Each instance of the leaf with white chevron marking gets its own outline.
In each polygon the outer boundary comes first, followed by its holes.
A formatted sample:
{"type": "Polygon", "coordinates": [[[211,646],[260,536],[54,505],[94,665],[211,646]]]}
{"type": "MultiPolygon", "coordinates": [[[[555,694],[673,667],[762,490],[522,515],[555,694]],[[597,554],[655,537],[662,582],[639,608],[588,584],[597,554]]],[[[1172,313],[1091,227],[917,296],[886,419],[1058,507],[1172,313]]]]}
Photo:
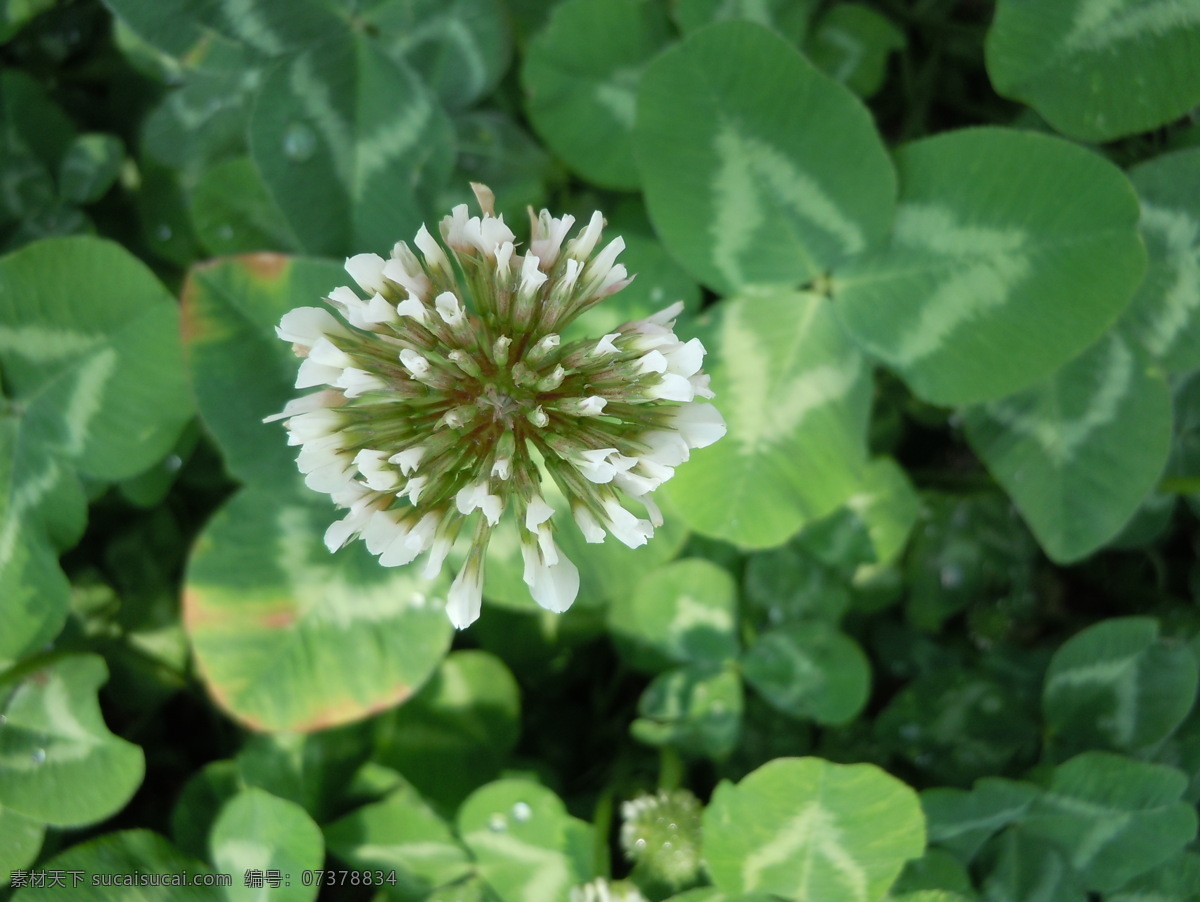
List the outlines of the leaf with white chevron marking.
{"type": "Polygon", "coordinates": [[[251,156],[305,252],[336,257],[365,252],[387,253],[397,240],[410,240],[426,217],[426,208],[444,184],[454,164],[454,138],[449,119],[416,75],[401,63],[389,58],[373,42],[358,36],[340,36],[282,60],[264,79],[249,124],[251,156]]]}
{"type": "Polygon", "coordinates": [[[781,37],[760,25],[730,20],[704,28],[660,56],[647,69],[639,89],[635,147],[650,216],[667,247],[699,281],[725,293],[749,285],[803,285],[884,236],[892,220],[895,198],[895,173],[866,107],[846,88],[820,72],[781,37]]]}
{"type": "Polygon", "coordinates": [[[1142,211],[1140,228],[1150,256],[1147,272],[1122,323],[1149,354],[1171,373],[1183,372],[1200,366],[1200,147],[1161,156],[1133,168],[1129,174],[1139,197],[1142,211]]]}
{"type": "Polygon", "coordinates": [[[998,399],[1046,377],[1099,338],[1128,304],[1145,269],[1145,252],[1136,229],[1139,211],[1131,184],[1117,168],[1096,154],[1050,136],[993,128],[980,128],[947,133],[908,144],[896,153],[901,191],[894,232],[888,245],[834,268],[833,293],[841,320],[860,347],[896,371],[919,397],[937,404],[956,405],[998,399]]]}
{"type": "Polygon", "coordinates": [[[424,580],[411,568],[383,569],[359,542],[331,555],[322,543],[322,533],[334,516],[331,507],[302,488],[293,496],[282,490],[244,490],[226,503],[200,534],[188,564],[183,595],[183,619],[199,671],[217,705],[253,729],[313,731],[354,721],[403,702],[432,674],[449,646],[452,629],[441,606],[446,586],[442,580],[424,580]]]}
{"type": "Polygon", "coordinates": [[[177,308],[165,289],[143,265],[118,245],[87,236],[38,241],[0,260],[0,367],[6,377],[0,399],[0,660],[10,659],[53,638],[66,612],[67,584],[55,561],[58,553],[78,541],[84,527],[85,501],[76,472],[103,481],[133,477],[166,456],[192,412],[183,377],[177,308]]]}
{"type": "Polygon", "coordinates": [[[997,93],[1026,102],[1060,132],[1083,141],[1100,142],[1166,125],[1200,103],[1200,3],[1188,0],[999,0],[986,43],[987,70],[997,93]]]}
{"type": "Polygon", "coordinates": [[[693,530],[751,548],[767,548],[781,544],[805,524],[832,512],[862,486],[866,468],[866,428],[872,389],[869,366],[839,328],[828,300],[815,294],[780,290],[727,300],[716,307],[714,321],[701,335],[709,352],[714,402],[727,421],[729,434],[711,447],[695,452],[664,488],[677,509],[693,530]]]}
{"type": "Polygon", "coordinates": [[[735,786],[723,781],[716,789],[704,814],[705,858],[715,886],[730,894],[760,890],[786,899],[826,902],[875,902],[883,897],[908,859],[919,857],[925,849],[924,818],[915,791],[872,764],[839,765],[816,758],[777,758],[749,774],[735,786]]]}
{"type": "Polygon", "coordinates": [[[966,410],[967,439],[1011,497],[1048,555],[1063,564],[1085,557],[1115,536],[1153,489],[1166,464],[1171,438],[1171,398],[1165,379],[1116,331],[1044,382],[1007,398],[966,410]]]}

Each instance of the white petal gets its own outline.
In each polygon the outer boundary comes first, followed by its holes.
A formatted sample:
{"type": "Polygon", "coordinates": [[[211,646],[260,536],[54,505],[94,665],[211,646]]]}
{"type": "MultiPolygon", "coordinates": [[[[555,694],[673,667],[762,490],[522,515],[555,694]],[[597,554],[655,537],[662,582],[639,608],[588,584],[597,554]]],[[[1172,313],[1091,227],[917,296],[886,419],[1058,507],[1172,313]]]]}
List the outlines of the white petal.
{"type": "Polygon", "coordinates": [[[581,230],[579,235],[567,244],[566,249],[567,255],[577,260],[583,260],[590,256],[601,235],[604,223],[603,216],[599,211],[595,211],[592,215],[587,226],[581,230]]]}
{"type": "Polygon", "coordinates": [[[322,337],[316,341],[312,347],[306,360],[311,360],[324,365],[343,368],[354,365],[353,359],[347,354],[332,343],[326,338],[322,337]]]}
{"type": "Polygon", "coordinates": [[[456,325],[463,321],[463,309],[457,297],[451,292],[444,292],[435,298],[435,307],[442,320],[450,325],[456,325]]]}
{"type": "Polygon", "coordinates": [[[579,573],[574,564],[564,556],[559,556],[557,563],[550,565],[541,564],[533,569],[533,580],[528,583],[532,597],[539,606],[556,613],[561,613],[570,608],[577,595],[579,587],[579,573]]]}
{"type": "Polygon", "coordinates": [[[607,499],[601,503],[609,519],[606,525],[609,531],[620,541],[629,547],[634,548],[644,545],[653,533],[653,525],[647,520],[641,520],[625,509],[614,499],[607,499]]]}
{"type": "Polygon", "coordinates": [[[661,510],[655,502],[647,495],[638,498],[645,507],[652,526],[660,528],[663,524],[663,518],[661,510]]]}
{"type": "Polygon", "coordinates": [[[646,318],[645,322],[664,325],[679,315],[684,310],[684,302],[681,300],[675,302],[667,307],[646,318]]]}
{"type": "Polygon", "coordinates": [[[309,357],[303,360],[297,374],[295,385],[298,389],[315,387],[321,385],[334,385],[342,372],[342,368],[323,364],[309,357]]]}
{"type": "Polygon", "coordinates": [[[620,350],[613,344],[613,340],[619,337],[621,333],[610,333],[603,336],[597,343],[595,348],[593,349],[592,354],[598,356],[602,354],[616,354],[620,350]]]}
{"type": "Polygon", "coordinates": [[[397,511],[376,511],[371,517],[362,533],[362,538],[368,549],[372,554],[379,555],[393,542],[406,536],[408,531],[399,518],[401,513],[397,511]]]}
{"type": "Polygon", "coordinates": [[[424,476],[413,476],[407,480],[403,488],[397,493],[397,497],[408,497],[414,506],[418,503],[420,495],[425,485],[428,481],[428,477],[424,476]]]}
{"type": "Polygon", "coordinates": [[[381,295],[377,293],[369,301],[363,318],[369,323],[374,324],[395,322],[399,319],[396,308],[381,295]]]}
{"type": "Polygon", "coordinates": [[[479,618],[482,600],[482,575],[478,567],[471,567],[469,561],[454,579],[448,593],[446,611],[453,625],[458,629],[463,629],[479,618]]]}
{"type": "Polygon", "coordinates": [[[264,418],[263,422],[268,423],[291,418],[298,415],[340,405],[344,397],[341,393],[328,390],[307,394],[290,400],[281,412],[264,418]]]}
{"type": "Polygon", "coordinates": [[[553,508],[539,495],[535,495],[528,504],[525,517],[525,528],[531,532],[536,532],[539,526],[550,518],[553,514],[553,508]]]}
{"type": "Polygon", "coordinates": [[[640,497],[656,489],[662,483],[651,478],[627,472],[616,473],[614,484],[627,494],[633,497],[640,497]]]}
{"type": "Polygon", "coordinates": [[[448,259],[441,247],[428,231],[426,227],[422,224],[413,242],[424,256],[426,264],[432,269],[439,269],[445,272],[451,271],[448,259]]]}
{"type": "Polygon", "coordinates": [[[578,415],[585,416],[597,416],[601,415],[607,403],[606,399],[598,396],[590,396],[580,399],[576,404],[576,411],[578,415]]]}
{"type": "Polygon", "coordinates": [[[638,374],[651,373],[666,373],[668,366],[667,358],[660,352],[656,350],[652,350],[647,353],[638,360],[636,362],[638,374]]]}
{"type": "Polygon", "coordinates": [[[394,454],[389,459],[390,462],[398,465],[402,473],[407,475],[413,472],[417,467],[425,452],[425,447],[417,445],[394,454]]]}
{"type": "Polygon", "coordinates": [[[305,476],[305,484],[311,489],[318,492],[330,493],[339,489],[347,482],[352,482],[354,477],[353,467],[339,459],[334,463],[315,468],[305,476]]]}
{"type": "Polygon", "coordinates": [[[542,260],[547,268],[553,267],[560,251],[563,240],[575,221],[574,217],[568,214],[560,218],[553,218],[547,210],[542,210],[533,225],[531,232],[530,249],[532,253],[542,260]]]}
{"type": "Polygon", "coordinates": [[[531,253],[525,255],[522,265],[521,278],[521,283],[519,287],[519,292],[524,295],[528,295],[537,291],[548,280],[548,275],[538,269],[539,259],[531,253]]]}
{"type": "Polygon", "coordinates": [[[401,241],[393,251],[393,258],[385,263],[382,273],[384,277],[419,299],[424,297],[429,290],[430,284],[428,277],[422,269],[411,251],[401,241]]]}
{"type": "MultiPolygon", "coordinates": [[[[673,467],[687,461],[690,456],[689,445],[681,433],[673,430],[654,430],[638,436],[638,440],[649,447],[650,451],[642,456],[643,461],[648,459],[665,466],[673,467]]],[[[688,405],[683,405],[678,410],[682,410],[688,405]]]]}
{"type": "Polygon", "coordinates": [[[583,506],[578,506],[573,509],[575,521],[587,543],[599,543],[604,541],[606,533],[592,513],[583,506]]]}
{"type": "Polygon", "coordinates": [[[426,579],[432,579],[440,573],[444,562],[451,549],[453,543],[446,536],[440,536],[435,538],[430,548],[422,574],[426,579]]]}
{"type": "Polygon", "coordinates": [[[428,373],[430,369],[430,364],[420,353],[412,349],[406,348],[400,351],[399,358],[402,364],[414,377],[418,379],[428,373]]]}
{"type": "Polygon", "coordinates": [[[360,287],[365,291],[372,293],[380,291],[383,286],[383,269],[386,262],[379,255],[370,253],[356,255],[347,259],[345,263],[345,269],[360,287]]]}
{"type": "Polygon", "coordinates": [[[701,368],[705,354],[705,349],[699,339],[693,338],[687,342],[678,344],[666,352],[670,371],[684,377],[690,377],[696,374],[701,368]]]}
{"type": "Polygon", "coordinates": [[[496,272],[497,278],[506,284],[511,272],[510,262],[515,249],[513,242],[504,242],[496,250],[496,272]]]}
{"type": "Polygon", "coordinates": [[[379,564],[386,567],[402,566],[412,562],[424,549],[419,546],[415,547],[409,543],[411,534],[396,537],[383,549],[379,556],[379,564]]]}
{"type": "Polygon", "coordinates": [[[338,387],[344,389],[346,398],[353,398],[358,397],[367,392],[385,389],[387,384],[384,380],[377,376],[364,370],[353,367],[347,367],[333,384],[338,387]]]}
{"type": "Polygon", "coordinates": [[[410,295],[395,307],[397,315],[411,318],[422,324],[426,323],[426,308],[417,298],[410,295]]]}
{"type": "Polygon", "coordinates": [[[674,413],[673,423],[691,448],[701,448],[709,446],[726,434],[727,427],[720,413],[713,405],[705,403],[682,404],[674,413]]]}
{"type": "Polygon", "coordinates": [[[320,468],[336,463],[342,462],[340,441],[333,442],[311,443],[305,444],[297,456],[297,465],[300,472],[306,475],[320,468]]]}
{"type": "Polygon", "coordinates": [[[386,452],[364,449],[355,456],[354,461],[369,487],[377,491],[393,491],[399,483],[399,477],[397,471],[386,463],[386,452]]]}
{"type": "Polygon", "coordinates": [[[650,397],[659,399],[683,402],[691,402],[695,395],[695,390],[690,381],[685,377],[668,372],[661,375],[661,381],[647,388],[650,397]]]}
{"type": "Polygon", "coordinates": [[[366,527],[375,511],[368,507],[364,506],[357,510],[353,510],[342,519],[334,522],[328,527],[324,536],[325,544],[331,553],[344,546],[349,539],[366,527]]]}
{"type": "Polygon", "coordinates": [[[310,348],[327,335],[348,336],[348,331],[328,310],[317,307],[300,307],[289,311],[283,315],[276,329],[277,335],[284,340],[310,348]]]}

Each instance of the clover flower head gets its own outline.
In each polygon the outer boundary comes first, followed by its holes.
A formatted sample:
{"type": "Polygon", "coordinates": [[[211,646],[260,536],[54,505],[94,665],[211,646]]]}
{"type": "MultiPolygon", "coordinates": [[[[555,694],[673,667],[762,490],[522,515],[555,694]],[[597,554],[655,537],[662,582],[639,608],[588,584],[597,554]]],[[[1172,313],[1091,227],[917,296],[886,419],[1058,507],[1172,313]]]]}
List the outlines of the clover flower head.
{"type": "Polygon", "coordinates": [[[325,299],[329,308],[300,307],[285,314],[276,330],[302,360],[295,387],[318,389],[292,401],[269,421],[283,418],[308,487],[327,494],[348,513],[329,527],[324,540],[332,552],[357,536],[385,567],[409,564],[424,554],[424,573],[436,576],[460,535],[470,534],[464,562],[449,590],[446,611],[459,629],[478,618],[483,593],[484,553],[492,531],[504,515],[514,516],[521,539],[525,581],[538,605],[558,613],[569,608],[579,589],[579,572],[557,545],[547,483],[556,486],[586,542],[602,542],[609,534],[632,548],[646,543],[663,519],[651,495],[694,450],[714,442],[726,432],[723,418],[707,400],[713,396],[701,367],[705,351],[699,340],[681,341],[672,329],[681,303],[599,338],[563,343],[561,333],[571,321],[632,281],[618,257],[625,244],[619,236],[599,249],[604,220],[598,212],[569,240],[574,218],[531,213],[531,238],[523,255],[486,186],[473,185],[483,216],[469,216],[466,205],[457,206],[440,224],[441,243],[423,226],[411,246],[401,240],[387,259],[368,253],[348,258],[345,268],[357,287],[335,287],[325,299]]]}

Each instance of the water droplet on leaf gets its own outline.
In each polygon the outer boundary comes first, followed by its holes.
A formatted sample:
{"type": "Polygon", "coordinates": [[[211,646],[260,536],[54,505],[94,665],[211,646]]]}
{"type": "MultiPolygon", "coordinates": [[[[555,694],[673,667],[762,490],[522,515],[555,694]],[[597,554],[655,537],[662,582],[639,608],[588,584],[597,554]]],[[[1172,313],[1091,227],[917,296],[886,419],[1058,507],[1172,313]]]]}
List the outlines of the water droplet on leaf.
{"type": "Polygon", "coordinates": [[[314,132],[310,127],[302,123],[294,122],[287,126],[284,132],[282,146],[285,156],[295,162],[305,162],[312,157],[316,149],[317,140],[314,132]]]}
{"type": "Polygon", "coordinates": [[[508,825],[507,820],[503,814],[495,813],[490,816],[488,823],[488,828],[491,832],[498,833],[506,831],[508,825]]]}
{"type": "Polygon", "coordinates": [[[512,815],[513,819],[519,822],[525,822],[529,820],[532,814],[532,809],[528,804],[522,801],[517,801],[512,808],[512,815]]]}
{"type": "Polygon", "coordinates": [[[154,233],[156,238],[160,241],[164,242],[170,240],[173,234],[173,232],[170,226],[164,223],[163,223],[156,226],[154,233]]]}
{"type": "Polygon", "coordinates": [[[33,751],[31,755],[32,761],[36,764],[42,764],[46,759],[46,753],[44,749],[38,748],[33,751]]]}

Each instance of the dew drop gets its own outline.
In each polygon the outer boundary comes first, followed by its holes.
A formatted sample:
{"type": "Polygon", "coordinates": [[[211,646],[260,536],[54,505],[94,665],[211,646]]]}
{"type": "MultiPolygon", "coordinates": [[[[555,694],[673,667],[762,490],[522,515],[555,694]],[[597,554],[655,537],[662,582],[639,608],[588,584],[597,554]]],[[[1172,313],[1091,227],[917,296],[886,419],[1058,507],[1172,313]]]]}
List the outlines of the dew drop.
{"type": "Polygon", "coordinates": [[[662,845],[662,850],[667,851],[672,850],[673,846],[672,842],[666,840],[662,845]]]}
{"type": "Polygon", "coordinates": [[[156,239],[163,242],[170,240],[173,234],[173,232],[170,226],[164,223],[157,225],[154,231],[156,239]]]}
{"type": "Polygon", "coordinates": [[[177,472],[182,466],[182,459],[179,455],[171,454],[164,461],[164,468],[170,472],[177,472]]]}
{"type": "Polygon", "coordinates": [[[44,749],[39,748],[32,751],[31,758],[34,764],[41,764],[45,762],[46,758],[46,753],[44,749]]]}
{"type": "Polygon", "coordinates": [[[532,814],[532,809],[528,804],[522,801],[518,801],[513,805],[511,813],[513,819],[519,822],[525,822],[529,820],[532,814]]]}
{"type": "Polygon", "coordinates": [[[287,126],[284,132],[282,144],[283,153],[291,160],[297,162],[305,162],[312,157],[316,149],[317,139],[312,129],[303,123],[293,122],[287,126]]]}
{"type": "Polygon", "coordinates": [[[232,226],[224,224],[217,228],[217,236],[223,240],[228,240],[232,239],[234,232],[232,226]]]}
{"type": "Polygon", "coordinates": [[[507,831],[507,820],[503,814],[499,813],[494,813],[489,817],[488,824],[488,828],[491,832],[498,833],[507,831]]]}
{"type": "Polygon", "coordinates": [[[5,715],[1,714],[0,715],[0,726],[4,726],[6,723],[7,719],[5,715]]]}
{"type": "Polygon", "coordinates": [[[634,849],[639,851],[645,849],[647,845],[646,839],[642,838],[638,838],[634,843],[634,849]]]}
{"type": "Polygon", "coordinates": [[[939,571],[939,577],[942,587],[947,589],[960,587],[964,580],[964,575],[961,569],[954,565],[946,565],[939,571]]]}

